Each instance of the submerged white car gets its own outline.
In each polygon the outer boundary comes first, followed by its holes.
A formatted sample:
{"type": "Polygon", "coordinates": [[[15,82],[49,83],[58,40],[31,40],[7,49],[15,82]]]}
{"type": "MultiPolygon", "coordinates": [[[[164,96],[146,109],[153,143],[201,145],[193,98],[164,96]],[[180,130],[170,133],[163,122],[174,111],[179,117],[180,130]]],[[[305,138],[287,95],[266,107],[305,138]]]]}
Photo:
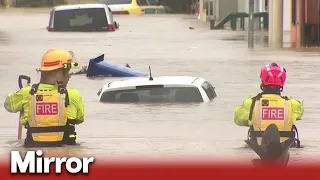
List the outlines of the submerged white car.
{"type": "Polygon", "coordinates": [[[108,103],[115,102],[136,102],[142,103],[165,102],[169,103],[184,102],[209,102],[213,100],[217,96],[214,88],[209,82],[204,79],[199,77],[181,76],[164,76],[162,77],[156,77],[152,78],[146,77],[141,77],[115,81],[105,84],[99,91],[97,95],[99,96],[99,102],[104,102],[108,103]]]}

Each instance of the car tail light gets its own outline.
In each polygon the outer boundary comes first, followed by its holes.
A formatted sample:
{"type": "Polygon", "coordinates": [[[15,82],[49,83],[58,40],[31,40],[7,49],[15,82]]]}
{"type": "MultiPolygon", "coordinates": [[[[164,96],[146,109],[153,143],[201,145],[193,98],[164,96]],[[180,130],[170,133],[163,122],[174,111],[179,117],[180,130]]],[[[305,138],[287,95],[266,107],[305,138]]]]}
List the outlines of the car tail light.
{"type": "Polygon", "coordinates": [[[129,14],[129,12],[127,11],[113,11],[112,14],[129,14]]]}
{"type": "Polygon", "coordinates": [[[115,31],[116,30],[114,26],[115,25],[109,24],[108,27],[109,27],[109,31],[115,31]]]}

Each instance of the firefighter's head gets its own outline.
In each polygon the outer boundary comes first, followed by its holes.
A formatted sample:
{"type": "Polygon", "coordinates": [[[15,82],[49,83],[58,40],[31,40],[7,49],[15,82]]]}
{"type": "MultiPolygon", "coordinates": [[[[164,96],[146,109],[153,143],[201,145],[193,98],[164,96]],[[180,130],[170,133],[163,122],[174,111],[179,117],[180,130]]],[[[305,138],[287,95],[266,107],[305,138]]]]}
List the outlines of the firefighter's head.
{"type": "Polygon", "coordinates": [[[277,91],[281,92],[282,91],[286,81],[286,69],[284,68],[280,65],[276,63],[272,63],[265,66],[261,69],[260,77],[261,81],[261,89],[264,91],[273,91],[277,92],[277,91]]]}
{"type": "Polygon", "coordinates": [[[41,82],[43,83],[47,83],[51,84],[55,82],[62,81],[65,86],[66,86],[70,78],[69,72],[71,68],[77,67],[78,63],[77,62],[73,62],[74,56],[73,52],[61,49],[52,49],[50,50],[49,50],[44,54],[42,59],[41,66],[38,70],[41,72],[41,82]]]}

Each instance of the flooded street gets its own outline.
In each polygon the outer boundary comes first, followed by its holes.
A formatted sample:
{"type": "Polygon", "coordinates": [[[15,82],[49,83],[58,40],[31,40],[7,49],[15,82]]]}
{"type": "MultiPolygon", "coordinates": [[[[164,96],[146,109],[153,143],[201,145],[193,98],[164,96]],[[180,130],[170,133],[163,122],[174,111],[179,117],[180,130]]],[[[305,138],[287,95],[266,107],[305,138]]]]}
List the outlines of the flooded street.
{"type": "Polygon", "coordinates": [[[104,156],[112,158],[123,157],[187,157],[192,156],[210,158],[238,158],[251,159],[257,157],[254,152],[244,147],[248,128],[236,126],[233,121],[233,110],[239,104],[250,94],[259,94],[259,77],[260,69],[263,65],[275,61],[282,64],[287,70],[288,76],[284,91],[284,95],[291,95],[298,99],[304,100],[305,112],[303,119],[297,123],[300,139],[304,149],[291,149],[291,163],[308,160],[312,157],[320,156],[320,124],[318,123],[320,114],[320,103],[318,99],[320,90],[320,57],[315,52],[309,53],[294,52],[289,49],[281,50],[273,50],[257,45],[254,51],[248,50],[246,41],[227,41],[223,39],[246,34],[242,31],[234,32],[227,30],[210,31],[208,26],[196,20],[194,16],[174,15],[143,16],[139,17],[129,16],[115,16],[114,18],[120,25],[120,30],[114,33],[67,33],[47,32],[45,28],[49,20],[49,9],[30,11],[24,10],[9,10],[0,12],[0,80],[1,84],[0,95],[0,137],[1,155],[8,154],[9,150],[15,149],[19,114],[8,113],[2,105],[7,94],[18,90],[17,77],[22,74],[31,76],[33,82],[38,82],[40,76],[35,69],[39,67],[43,53],[52,48],[66,48],[75,52],[81,66],[87,66],[90,58],[104,54],[107,60],[122,64],[129,63],[131,67],[140,71],[147,72],[150,64],[153,76],[172,75],[186,75],[203,77],[215,86],[218,96],[212,103],[187,105],[156,105],[102,104],[97,102],[98,98],[97,92],[104,84],[118,78],[102,78],[94,80],[87,79],[84,75],[73,76],[68,86],[79,90],[83,97],[85,105],[85,122],[77,127],[78,140],[80,147],[53,149],[47,149],[48,153],[104,156]]]}

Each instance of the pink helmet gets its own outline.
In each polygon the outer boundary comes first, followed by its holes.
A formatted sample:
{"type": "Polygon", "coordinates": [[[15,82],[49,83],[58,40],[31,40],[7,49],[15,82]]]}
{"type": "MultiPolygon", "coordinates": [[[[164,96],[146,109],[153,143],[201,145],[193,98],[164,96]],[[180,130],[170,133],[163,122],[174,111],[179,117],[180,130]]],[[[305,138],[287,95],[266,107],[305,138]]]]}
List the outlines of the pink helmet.
{"type": "Polygon", "coordinates": [[[282,89],[284,85],[286,80],[286,70],[282,66],[275,63],[271,63],[271,64],[264,66],[261,70],[260,78],[262,82],[262,84],[266,86],[271,85],[280,86],[282,89]]]}

